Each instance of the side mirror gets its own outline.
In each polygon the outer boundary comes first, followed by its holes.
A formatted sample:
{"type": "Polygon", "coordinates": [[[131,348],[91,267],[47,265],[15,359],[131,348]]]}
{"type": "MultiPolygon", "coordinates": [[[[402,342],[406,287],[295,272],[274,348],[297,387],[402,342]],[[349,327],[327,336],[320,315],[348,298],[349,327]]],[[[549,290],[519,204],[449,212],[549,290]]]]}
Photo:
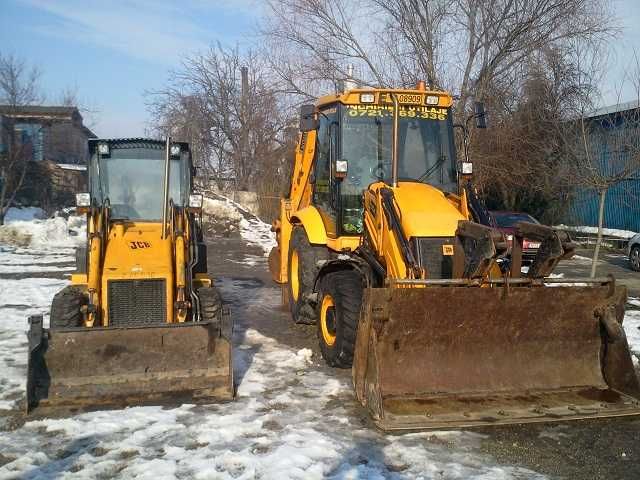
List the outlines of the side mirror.
{"type": "Polygon", "coordinates": [[[486,118],[486,113],[485,108],[483,102],[474,102],[474,117],[476,121],[476,128],[487,129],[486,118]]]}
{"type": "Polygon", "coordinates": [[[306,132],[318,129],[319,122],[316,117],[315,106],[310,104],[305,104],[300,107],[300,132],[306,132]]]}

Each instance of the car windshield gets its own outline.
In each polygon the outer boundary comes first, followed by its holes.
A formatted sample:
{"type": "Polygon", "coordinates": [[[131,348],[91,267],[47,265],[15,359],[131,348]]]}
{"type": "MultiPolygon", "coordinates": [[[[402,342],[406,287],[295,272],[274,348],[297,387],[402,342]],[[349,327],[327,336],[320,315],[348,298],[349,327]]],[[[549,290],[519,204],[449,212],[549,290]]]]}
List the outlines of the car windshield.
{"type": "MultiPolygon", "coordinates": [[[[97,153],[91,158],[91,194],[97,204],[102,205],[108,198],[111,217],[115,219],[154,221],[160,220],[162,216],[164,164],[165,152],[164,145],[157,148],[112,148],[109,156],[102,156],[98,159],[97,153]]],[[[186,196],[185,165],[184,159],[172,159],[170,163],[170,179],[169,198],[177,205],[184,205],[186,196]]]]}
{"type": "Polygon", "coordinates": [[[492,212],[497,225],[499,227],[505,228],[514,227],[516,223],[520,222],[539,223],[536,219],[529,215],[525,213],[502,213],[492,212]]]}

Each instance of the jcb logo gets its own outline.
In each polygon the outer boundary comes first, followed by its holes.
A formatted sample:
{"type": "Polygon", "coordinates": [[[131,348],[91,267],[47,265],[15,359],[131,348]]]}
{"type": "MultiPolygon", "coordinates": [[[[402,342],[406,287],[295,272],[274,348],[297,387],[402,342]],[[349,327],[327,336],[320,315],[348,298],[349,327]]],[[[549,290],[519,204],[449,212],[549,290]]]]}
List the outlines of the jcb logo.
{"type": "Polygon", "coordinates": [[[133,241],[129,243],[130,249],[141,249],[150,248],[151,246],[150,242],[142,241],[133,241]]]}

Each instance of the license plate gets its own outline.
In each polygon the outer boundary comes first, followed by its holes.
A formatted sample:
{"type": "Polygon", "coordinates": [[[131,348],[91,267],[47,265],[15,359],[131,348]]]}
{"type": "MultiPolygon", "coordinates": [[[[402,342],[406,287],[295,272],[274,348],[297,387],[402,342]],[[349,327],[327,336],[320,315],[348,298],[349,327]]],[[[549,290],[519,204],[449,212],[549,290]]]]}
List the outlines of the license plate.
{"type": "Polygon", "coordinates": [[[422,105],[424,96],[420,94],[398,94],[398,103],[403,104],[422,105]]]}

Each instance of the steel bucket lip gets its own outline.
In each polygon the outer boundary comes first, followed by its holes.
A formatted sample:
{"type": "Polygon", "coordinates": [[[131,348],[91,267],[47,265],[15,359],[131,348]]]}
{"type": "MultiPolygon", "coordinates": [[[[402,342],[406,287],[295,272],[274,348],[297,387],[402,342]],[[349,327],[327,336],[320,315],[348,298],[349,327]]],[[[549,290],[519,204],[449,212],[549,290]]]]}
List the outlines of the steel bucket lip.
{"type": "MultiPolygon", "coordinates": [[[[433,405],[443,404],[448,400],[455,400],[457,396],[467,398],[472,397],[483,398],[482,391],[472,395],[438,394],[421,397],[417,395],[406,398],[407,404],[419,399],[431,400],[433,415],[428,415],[417,413],[396,413],[386,406],[383,400],[382,418],[373,419],[376,426],[384,430],[426,430],[454,428],[472,428],[485,426],[556,422],[572,420],[591,419],[640,415],[640,399],[612,388],[601,388],[590,386],[582,386],[544,391],[514,391],[495,394],[479,407],[459,410],[456,405],[439,413],[433,405]],[[521,395],[525,396],[530,395],[538,397],[535,402],[524,403],[519,407],[516,402],[521,395]],[[600,394],[602,398],[588,398],[586,394],[600,394]]],[[[391,397],[385,399],[402,403],[403,397],[391,397]]]]}
{"type": "Polygon", "coordinates": [[[543,416],[535,418],[523,418],[488,420],[465,420],[442,422],[419,422],[411,423],[407,421],[401,422],[388,419],[372,419],[373,423],[380,431],[391,433],[404,433],[430,431],[438,430],[443,431],[466,429],[477,429],[489,427],[494,427],[514,425],[522,425],[540,423],[555,423],[573,421],[592,421],[605,420],[609,418],[616,418],[638,416],[640,415],[640,408],[609,412],[601,414],[577,414],[558,417],[554,416],[543,416]]]}
{"type": "Polygon", "coordinates": [[[43,329],[49,332],[57,333],[98,332],[121,330],[134,330],[149,329],[174,328],[201,327],[216,326],[218,322],[208,321],[199,321],[197,322],[168,322],[149,325],[114,326],[99,326],[87,327],[83,326],[77,327],[53,328],[50,327],[43,329]]]}

